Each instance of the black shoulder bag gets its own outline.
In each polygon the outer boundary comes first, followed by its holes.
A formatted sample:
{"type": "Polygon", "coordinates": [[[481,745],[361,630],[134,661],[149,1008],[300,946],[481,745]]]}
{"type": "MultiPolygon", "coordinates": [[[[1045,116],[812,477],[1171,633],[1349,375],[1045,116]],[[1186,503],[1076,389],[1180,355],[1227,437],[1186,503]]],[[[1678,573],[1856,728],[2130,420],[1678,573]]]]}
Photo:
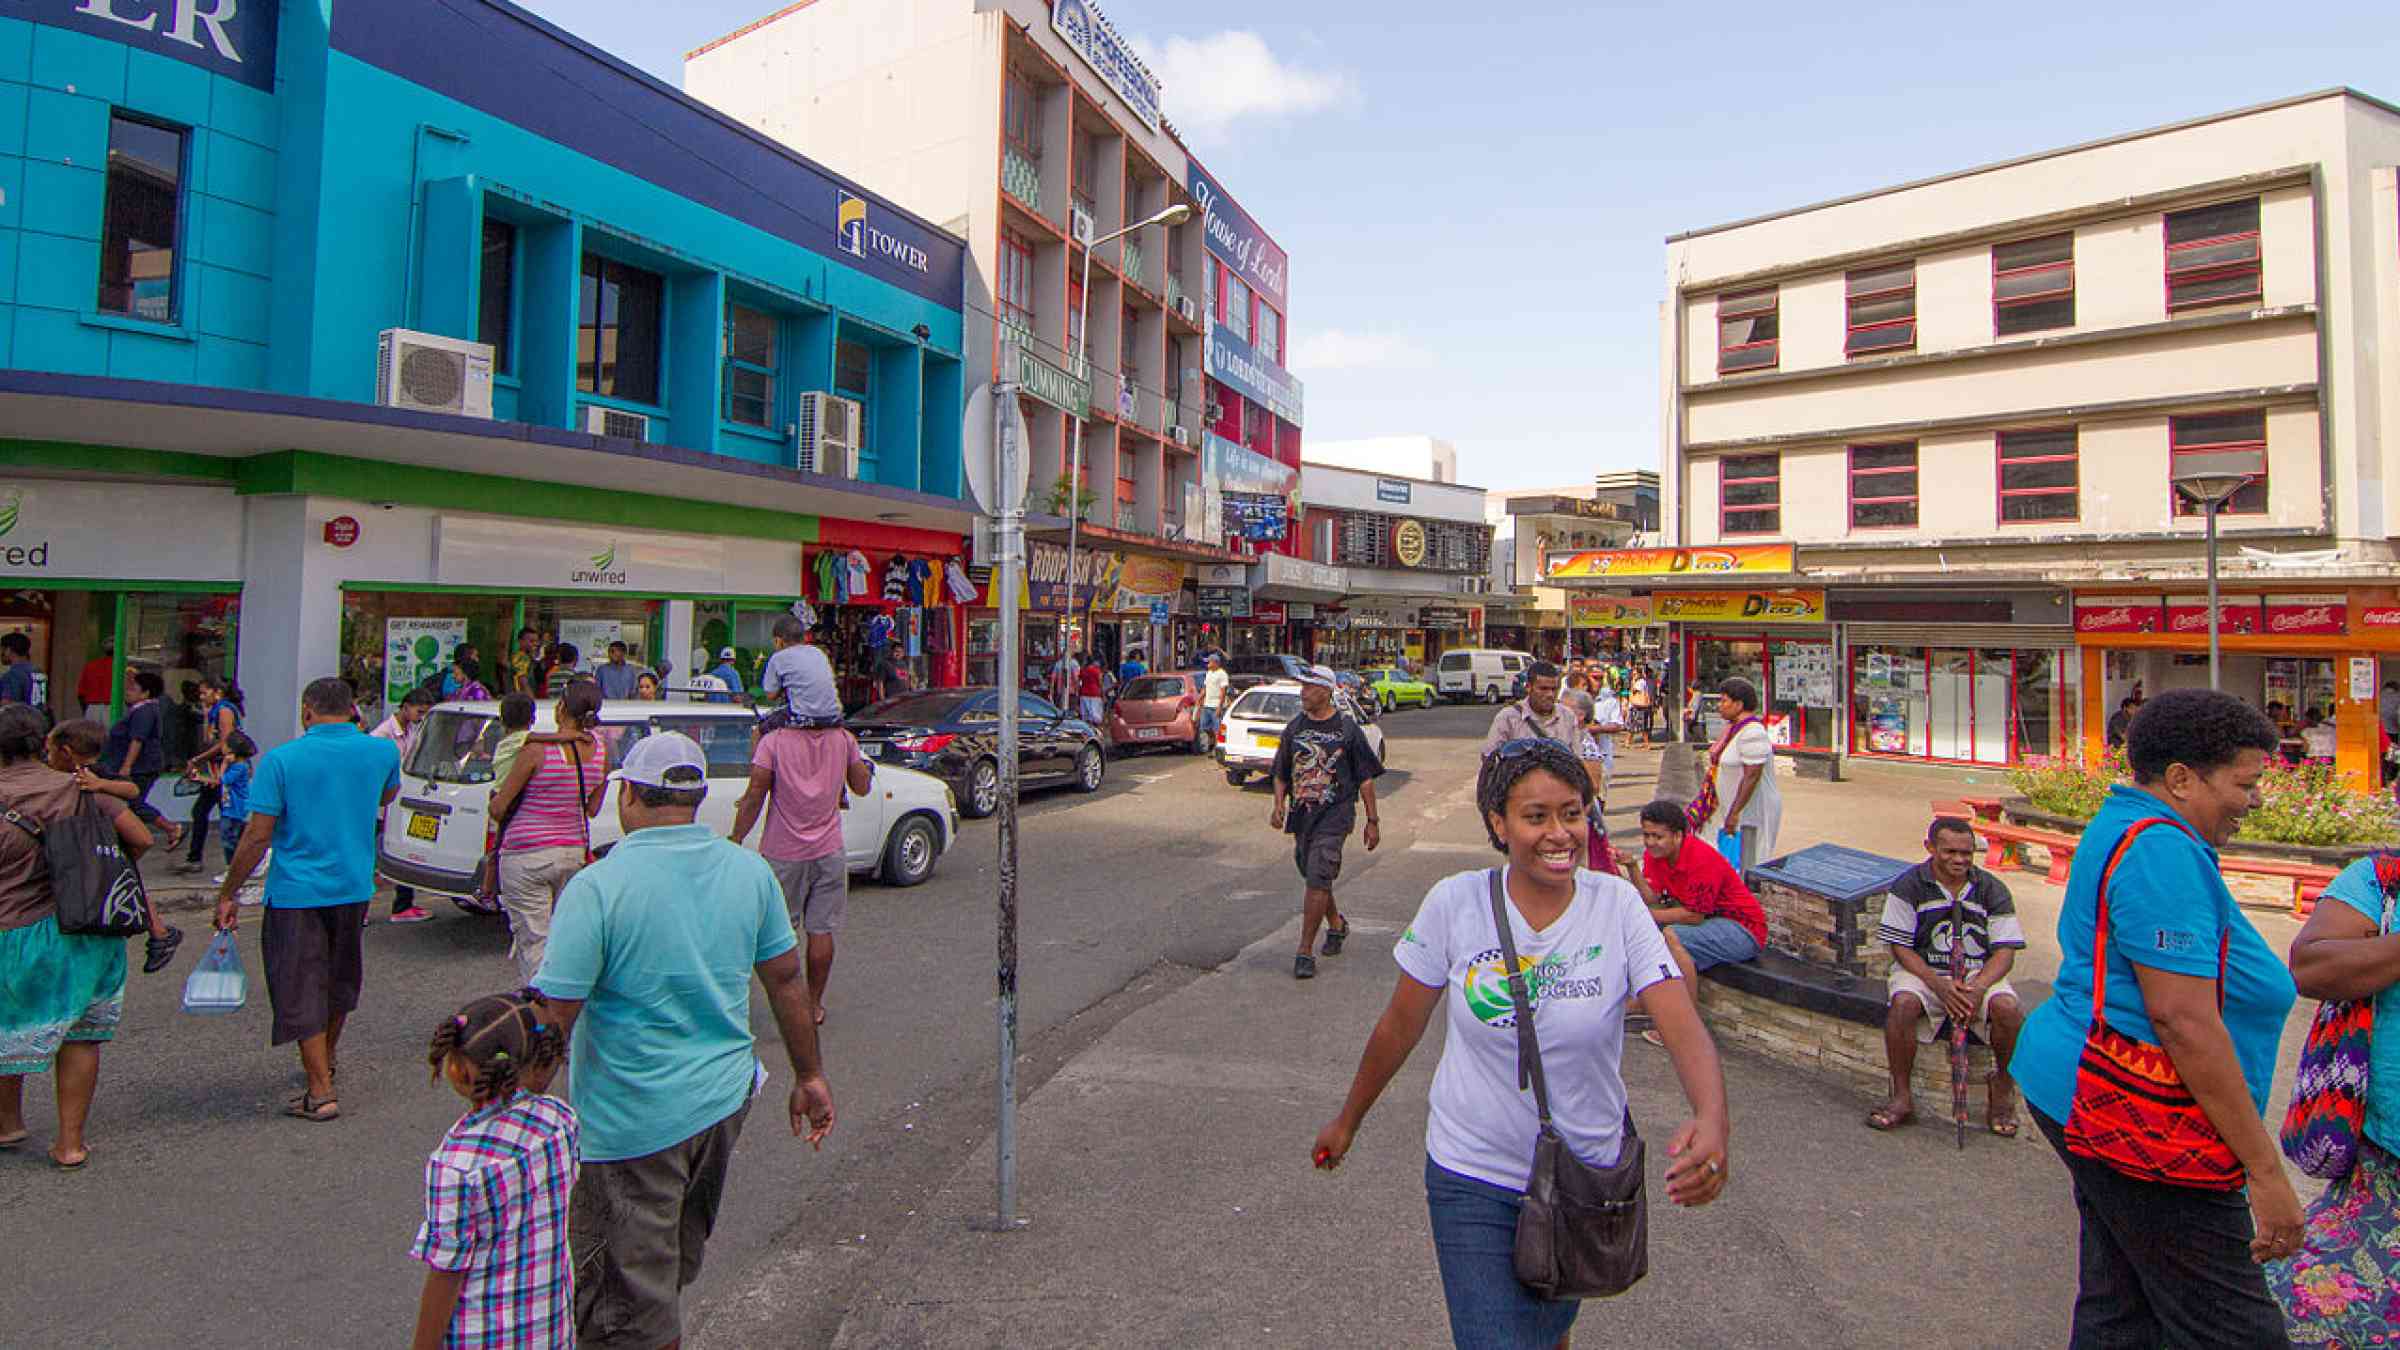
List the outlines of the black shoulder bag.
{"type": "Polygon", "coordinates": [[[1536,1293],[1555,1300],[1609,1297],[1622,1293],[1643,1278],[1647,1270],[1645,1148],[1627,1111],[1618,1160],[1607,1168],[1594,1168],[1575,1157],[1553,1125],[1527,978],[1521,969],[1503,894],[1501,870],[1489,871],[1489,899],[1505,964],[1519,1046],[1519,1085],[1532,1087],[1540,1120],[1531,1171],[1514,1238],[1514,1265],[1517,1278],[1536,1293]]]}
{"type": "Polygon", "coordinates": [[[88,793],[79,794],[76,810],[45,826],[12,808],[0,810],[0,818],[28,833],[42,850],[55,906],[58,929],[63,934],[123,939],[148,931],[150,904],[135,862],[125,853],[111,817],[101,810],[88,793]]]}

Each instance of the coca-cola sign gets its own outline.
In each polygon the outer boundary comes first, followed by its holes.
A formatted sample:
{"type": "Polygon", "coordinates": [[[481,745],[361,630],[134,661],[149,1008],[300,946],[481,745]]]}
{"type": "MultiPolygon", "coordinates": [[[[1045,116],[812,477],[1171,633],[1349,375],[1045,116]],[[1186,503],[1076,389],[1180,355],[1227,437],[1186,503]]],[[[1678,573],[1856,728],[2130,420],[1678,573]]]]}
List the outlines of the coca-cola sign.
{"type": "Polygon", "coordinates": [[[2266,632],[2272,636],[2339,636],[2347,633],[2347,597],[2340,594],[2312,594],[2308,595],[2270,595],[2265,598],[2266,632]]]}
{"type": "Polygon", "coordinates": [[[2078,597],[2075,607],[2075,631],[2086,633],[2152,633],[2160,631],[2162,626],[2162,601],[2156,597],[2078,597]]]}
{"type": "MultiPolygon", "coordinates": [[[[2206,596],[2168,597],[2166,631],[2177,634],[2205,635],[2209,626],[2206,596]]],[[[2259,596],[2220,597],[2219,634],[2253,634],[2259,631],[2261,612],[2259,596]]]]}
{"type": "Polygon", "coordinates": [[[2359,624],[2366,629],[2400,629],[2400,605],[2372,605],[2362,607],[2359,611],[2359,624]]]}

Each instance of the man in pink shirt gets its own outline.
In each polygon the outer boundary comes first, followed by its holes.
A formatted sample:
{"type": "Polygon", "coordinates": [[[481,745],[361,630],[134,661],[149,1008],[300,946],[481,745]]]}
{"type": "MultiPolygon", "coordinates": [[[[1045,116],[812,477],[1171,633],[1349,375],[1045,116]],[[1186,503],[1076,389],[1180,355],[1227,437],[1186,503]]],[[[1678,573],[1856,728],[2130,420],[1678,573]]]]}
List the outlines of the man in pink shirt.
{"type": "Polygon", "coordinates": [[[737,806],[730,839],[742,844],[765,807],[767,819],[760,850],[781,881],[792,922],[805,934],[805,964],[815,1023],[825,1021],[825,994],[838,933],[846,911],[848,871],[840,819],[849,794],[865,795],[871,791],[873,771],[852,734],[844,728],[792,726],[761,735],[754,750],[748,788],[737,806]]]}

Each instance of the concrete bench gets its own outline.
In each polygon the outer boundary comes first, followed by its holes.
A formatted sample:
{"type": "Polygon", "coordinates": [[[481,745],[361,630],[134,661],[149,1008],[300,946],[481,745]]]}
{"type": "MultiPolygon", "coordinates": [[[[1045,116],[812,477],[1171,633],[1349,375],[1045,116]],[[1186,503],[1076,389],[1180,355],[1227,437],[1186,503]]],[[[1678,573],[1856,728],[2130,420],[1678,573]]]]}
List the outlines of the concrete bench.
{"type": "Polygon", "coordinates": [[[1985,870],[1996,871],[2003,867],[2020,865],[2021,846],[2029,844],[2048,849],[2050,860],[2046,878],[2051,884],[2064,885],[2067,881],[2072,860],[2078,841],[2076,837],[2049,830],[1994,822],[1979,822],[1976,827],[1986,842],[1985,870]]]}

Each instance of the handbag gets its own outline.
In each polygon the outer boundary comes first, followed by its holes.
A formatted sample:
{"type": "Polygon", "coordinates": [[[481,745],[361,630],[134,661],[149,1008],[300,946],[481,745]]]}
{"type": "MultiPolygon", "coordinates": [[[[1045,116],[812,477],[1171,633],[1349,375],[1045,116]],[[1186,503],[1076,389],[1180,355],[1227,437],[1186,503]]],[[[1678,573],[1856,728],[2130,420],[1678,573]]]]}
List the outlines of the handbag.
{"type": "Polygon", "coordinates": [[[1647,1272],[1645,1149],[1627,1110],[1618,1159],[1608,1167],[1594,1167],[1575,1157],[1552,1122],[1528,982],[1516,952],[1498,868],[1488,872],[1489,899],[1505,963],[1517,1034],[1520,1090],[1530,1082],[1540,1121],[1529,1180],[1514,1236],[1514,1270],[1519,1281],[1544,1298],[1575,1299],[1615,1296],[1634,1286],[1647,1272]]]}
{"type": "Polygon", "coordinates": [[[84,792],[79,795],[75,810],[45,826],[11,807],[0,811],[0,817],[30,834],[43,854],[60,934],[124,939],[149,931],[150,902],[136,865],[124,851],[112,819],[84,792]]]}
{"type": "MultiPolygon", "coordinates": [[[[2328,1181],[2340,1181],[2355,1168],[2366,1119],[2371,1055],[2375,1028],[2375,997],[2322,1001],[2313,1020],[2298,1061],[2291,1100],[2279,1135],[2282,1150],[2306,1175],[2328,1181]]],[[[2380,851],[2373,855],[2376,878],[2383,900],[2379,935],[2392,932],[2396,895],[2400,895],[2400,854],[2380,851]]]]}
{"type": "MultiPolygon", "coordinates": [[[[2119,841],[2100,877],[2096,905],[2091,1023],[2079,1062],[2064,1138],[2069,1151],[2134,1178],[2193,1189],[2232,1191],[2245,1185],[2246,1171],[2190,1091],[2164,1048],[2139,1041],[2109,1027],[2105,1019],[2109,881],[2133,841],[2147,828],[2165,823],[2184,830],[2181,823],[2156,817],[2136,822],[2119,841]]],[[[2228,923],[2221,932],[2217,980],[2218,1005],[2223,1007],[2231,931],[2228,923]]]]}

